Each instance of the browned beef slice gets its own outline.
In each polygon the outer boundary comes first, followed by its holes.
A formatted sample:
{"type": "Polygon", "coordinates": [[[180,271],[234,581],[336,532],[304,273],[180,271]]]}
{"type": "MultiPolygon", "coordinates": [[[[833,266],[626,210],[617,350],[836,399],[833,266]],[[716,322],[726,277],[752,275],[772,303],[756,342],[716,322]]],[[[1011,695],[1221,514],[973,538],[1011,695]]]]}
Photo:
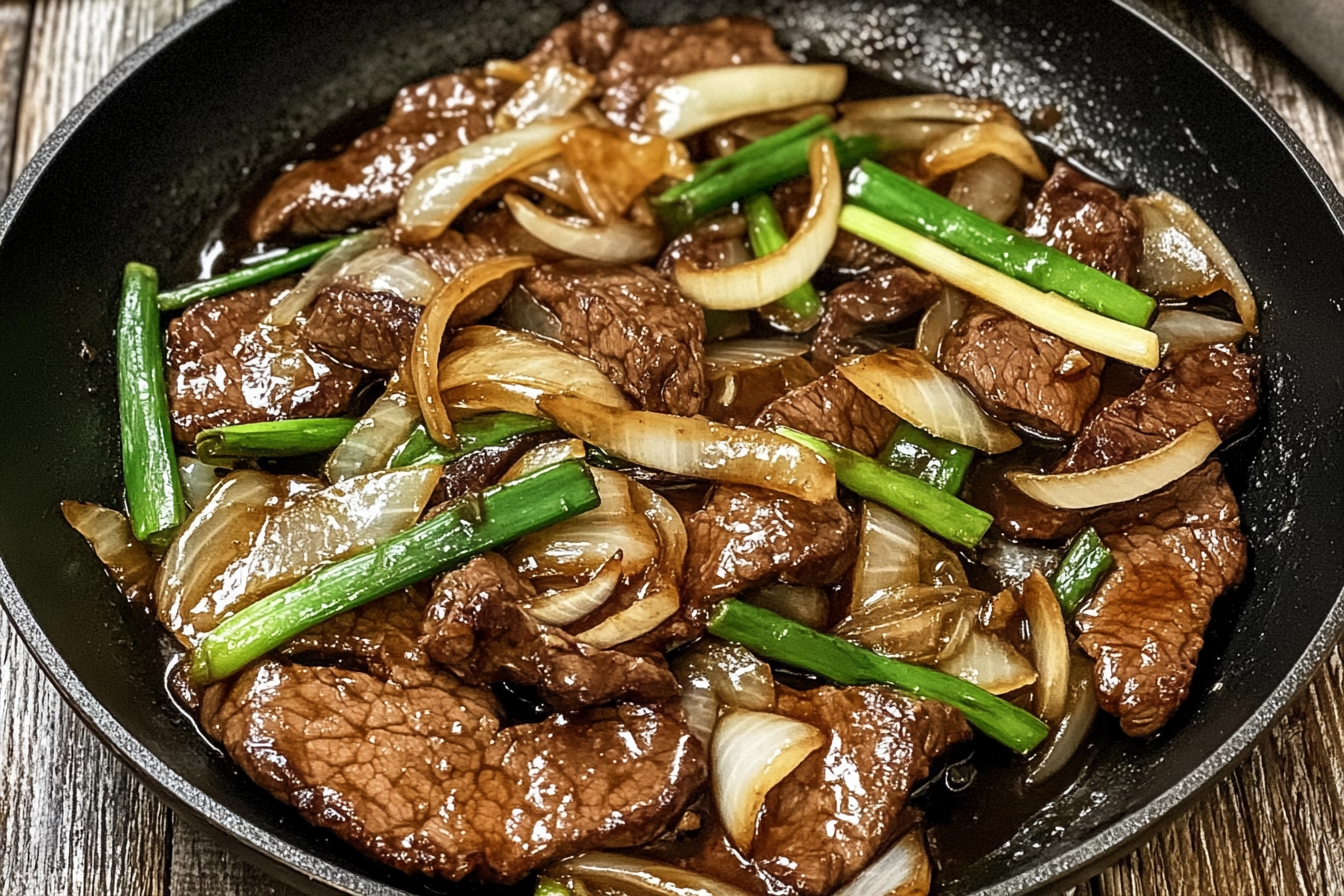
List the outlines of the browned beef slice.
{"type": "MultiPolygon", "coordinates": [[[[434,239],[411,249],[410,254],[422,258],[444,281],[451,281],[463,271],[482,262],[509,254],[485,236],[474,233],[463,233],[450,229],[434,239]]],[[[494,312],[506,298],[516,281],[516,274],[509,274],[472,293],[455,309],[450,319],[450,326],[459,327],[474,323],[494,312]]]]}
{"type": "MultiPolygon", "coordinates": [[[[902,260],[874,244],[843,230],[838,232],[825,263],[825,267],[831,273],[846,280],[867,275],[876,271],[901,265],[902,260]]],[[[792,235],[801,224],[808,206],[811,192],[811,184],[807,178],[788,181],[775,188],[772,197],[782,219],[787,234],[792,235]]]]}
{"type": "Polygon", "coordinates": [[[1098,395],[1104,358],[1092,352],[1077,348],[1053,334],[1040,329],[1011,314],[989,306],[978,305],[967,314],[944,336],[939,359],[941,369],[965,382],[983,406],[994,415],[1051,436],[1076,436],[1086,413],[1098,395]]]}
{"type": "Polygon", "coordinates": [[[744,242],[746,231],[745,220],[739,215],[717,215],[699,222],[689,230],[674,239],[666,245],[655,266],[658,273],[669,280],[675,280],[675,266],[684,258],[697,268],[710,270],[725,267],[749,259],[751,255],[744,242]]]}
{"type": "Polygon", "coordinates": [[[200,431],[217,426],[293,418],[330,416],[344,412],[364,374],[338,361],[316,347],[297,329],[260,326],[282,284],[274,284],[200,302],[168,324],[165,348],[169,399],[175,439],[190,443],[200,431]]]}
{"type": "Polygon", "coordinates": [[[1222,345],[1192,349],[1167,357],[1158,369],[1151,372],[1136,391],[1111,402],[1087,423],[1056,470],[1064,473],[1092,469],[1133,459],[1156,449],[1204,420],[1211,420],[1224,437],[1235,431],[1255,415],[1258,405],[1259,357],[1240,353],[1234,346],[1222,345]]]}
{"type": "Polygon", "coordinates": [[[1247,562],[1247,542],[1241,530],[1237,503],[1217,461],[1212,461],[1163,490],[1130,505],[1118,507],[1099,517],[1094,523],[1117,564],[1078,615],[1079,646],[1097,661],[1094,685],[1102,708],[1119,717],[1123,731],[1134,737],[1158,731],[1187,695],[1214,599],[1241,581],[1247,562]]]}
{"type": "Polygon", "coordinates": [[[536,596],[531,584],[519,577],[501,555],[485,553],[461,568],[440,577],[424,617],[422,642],[429,655],[467,682],[477,684],[505,681],[537,687],[545,698],[559,709],[570,710],[618,699],[664,700],[677,695],[677,685],[662,656],[633,656],[617,650],[602,650],[577,642],[562,629],[538,623],[523,609],[522,602],[536,596]]]}
{"type": "Polygon", "coordinates": [[[1031,208],[1025,231],[1027,235],[1059,250],[1126,283],[1131,282],[1142,253],[1142,226],[1136,214],[1116,192],[1083,176],[1063,162],[1057,164],[1031,208]]]}
{"type": "MultiPolygon", "coordinates": [[[[963,500],[990,513],[1000,531],[1016,538],[1054,540],[1069,537],[1081,529],[1088,517],[1084,511],[1057,509],[1032,499],[1003,476],[1009,470],[999,466],[981,462],[973,466],[962,493],[963,500]]],[[[1040,472],[1034,468],[1029,472],[1040,472]]]]}
{"type": "Polygon", "coordinates": [[[599,106],[610,120],[623,127],[638,127],[642,122],[642,104],[651,90],[665,80],[704,70],[734,65],[790,62],[788,56],[775,45],[773,29],[763,21],[744,17],[719,17],[701,24],[648,28],[628,31],[597,81],[603,93],[599,106]]]}
{"type": "Polygon", "coordinates": [[[457,880],[472,872],[488,880],[513,881],[559,857],[594,848],[621,848],[649,841],[675,820],[706,777],[703,751],[676,709],[625,705],[613,709],[500,729],[497,707],[488,691],[462,685],[444,672],[409,687],[359,672],[289,665],[268,660],[205,692],[202,724],[251,778],[316,825],[333,830],[365,854],[402,871],[457,880]]]}
{"type": "Polygon", "coordinates": [[[627,25],[623,17],[603,1],[588,6],[576,19],[569,20],[556,27],[521,63],[537,69],[554,60],[575,64],[595,74],[604,69],[625,33],[627,25]]]}
{"type": "Polygon", "coordinates": [[[766,406],[756,420],[756,427],[768,429],[775,426],[787,426],[847,447],[866,455],[873,456],[885,445],[899,421],[895,415],[862,393],[836,371],[832,370],[813,382],[795,390],[766,406]]]}
{"type": "Polygon", "coordinates": [[[684,299],[673,284],[649,268],[638,266],[614,266],[579,260],[570,260],[527,270],[521,285],[560,320],[560,342],[570,351],[590,359],[639,406],[648,410],[689,416],[700,412],[706,393],[703,367],[704,316],[700,307],[684,299]]]}
{"type": "Polygon", "coordinates": [[[396,369],[409,350],[420,312],[419,307],[391,293],[369,291],[338,283],[322,289],[308,312],[302,329],[308,339],[343,363],[377,372],[390,372],[396,369]]]}
{"type": "Polygon", "coordinates": [[[879,270],[830,291],[812,343],[812,358],[821,367],[833,366],[841,357],[872,350],[854,342],[854,338],[869,330],[895,324],[931,305],[941,294],[942,284],[939,278],[902,266],[879,270]]]}
{"type": "Polygon", "coordinates": [[[414,588],[393,593],[334,617],[308,629],[285,644],[279,652],[309,664],[359,666],[380,678],[395,680],[404,685],[423,680],[430,675],[428,659],[419,645],[420,630],[428,595],[426,589],[414,588]]]}
{"type": "Polygon", "coordinates": [[[357,137],[347,148],[332,158],[302,162],[279,177],[254,212],[250,224],[252,239],[263,240],[285,231],[302,235],[341,231],[353,225],[377,220],[391,212],[416,171],[423,165],[489,132],[493,113],[515,86],[471,70],[436,78],[403,88],[397,95],[386,123],[357,137]]]}

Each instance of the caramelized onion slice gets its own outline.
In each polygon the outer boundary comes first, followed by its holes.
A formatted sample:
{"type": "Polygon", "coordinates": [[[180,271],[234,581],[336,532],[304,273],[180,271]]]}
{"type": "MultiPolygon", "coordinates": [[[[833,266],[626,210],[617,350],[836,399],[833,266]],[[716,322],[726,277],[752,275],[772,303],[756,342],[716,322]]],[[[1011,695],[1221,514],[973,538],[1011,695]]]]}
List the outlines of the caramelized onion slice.
{"type": "Polygon", "coordinates": [[[656,181],[665,175],[684,179],[693,175],[695,169],[683,144],[657,135],[613,128],[604,120],[604,126],[579,128],[566,134],[561,141],[564,162],[573,175],[582,206],[595,221],[604,223],[620,217],[656,181]]]}
{"type": "Polygon", "coordinates": [[[679,597],[675,590],[656,582],[650,582],[645,585],[641,593],[632,604],[588,629],[575,634],[575,640],[600,649],[607,649],[632,640],[650,632],[673,615],[680,606],[679,597]]]}
{"type": "Polygon", "coordinates": [[[531,449],[521,457],[501,476],[499,481],[503,482],[518,478],[568,459],[584,459],[586,455],[585,445],[578,439],[568,439],[548,442],[531,449]]]}
{"type": "Polygon", "coordinates": [[[838,368],[841,374],[863,393],[910,423],[934,435],[988,453],[1001,453],[1020,446],[1022,440],[1007,426],[987,416],[972,396],[957,382],[937,368],[920,353],[909,349],[892,348],[883,352],[842,361],[838,368]]]}
{"type": "Polygon", "coordinates": [[[887,97],[841,103],[837,108],[844,117],[893,121],[915,120],[960,123],[973,123],[995,120],[1011,122],[1015,121],[1006,106],[995,100],[972,99],[944,93],[887,97]]]}
{"type": "Polygon", "coordinates": [[[558,152],[560,138],[571,129],[583,125],[586,119],[576,112],[556,119],[536,122],[524,128],[484,136],[430,162],[416,173],[399,202],[396,223],[401,239],[408,242],[424,242],[439,236],[468,205],[490,188],[535,163],[558,152]]]}
{"type": "Polygon", "coordinates": [[[649,412],[612,409],[582,398],[557,396],[541,398],[536,406],[567,431],[617,457],[664,472],[762,487],[815,503],[835,498],[835,473],[815,453],[778,434],[755,429],[729,427],[706,420],[649,412]]]}
{"type": "Polygon", "coordinates": [[[494,119],[494,131],[499,132],[527,126],[533,122],[571,112],[588,97],[596,81],[594,75],[577,65],[557,59],[552,59],[522,83],[497,112],[494,119]]]}
{"type": "Polygon", "coordinates": [[[883,589],[871,595],[860,605],[853,606],[850,615],[832,630],[834,634],[860,644],[880,654],[923,665],[930,665],[954,655],[963,648],[975,625],[979,613],[990,597],[984,593],[964,586],[933,586],[914,584],[883,589]]]}
{"type": "Polygon", "coordinates": [[[939,299],[927,310],[921,319],[916,334],[915,349],[931,362],[936,362],[940,352],[942,340],[946,334],[964,314],[969,302],[969,295],[963,291],[954,287],[944,285],[943,292],[939,299]]]}
{"type": "Polygon", "coordinates": [[[859,549],[852,580],[851,609],[863,606],[878,593],[908,585],[967,585],[967,578],[961,563],[953,552],[937,539],[903,516],[875,502],[865,500],[863,507],[859,549]]]}
{"type": "Polygon", "coordinates": [[[1103,506],[1136,499],[1166,486],[1199,467],[1220,444],[1221,438],[1215,426],[1209,421],[1202,422],[1156,450],[1133,460],[1081,472],[1054,474],[1035,474],[1019,471],[1007,473],[1006,478],[1031,498],[1051,506],[1066,509],[1079,509],[1103,506]]]}
{"type": "Polygon", "coordinates": [[[1034,149],[1017,126],[999,121],[987,121],[969,125],[934,141],[925,148],[920,159],[921,174],[932,179],[959,170],[989,156],[997,156],[1007,161],[1024,175],[1038,181],[1044,181],[1048,175],[1034,149]]]}
{"type": "Polygon", "coordinates": [[[822,138],[814,141],[809,150],[809,165],[812,182],[811,198],[802,223],[781,249],[760,258],[726,268],[701,269],[684,259],[675,266],[675,279],[683,294],[707,308],[726,311],[759,308],[786,295],[809,281],[821,266],[835,241],[842,198],[841,177],[835,150],[829,140],[822,138]]]}
{"type": "Polygon", "coordinates": [[[1036,683],[1035,709],[1038,716],[1052,726],[1057,725],[1063,717],[1068,696],[1070,662],[1068,638],[1060,605],[1051,587],[1040,571],[1035,570],[1023,585],[1022,600],[1030,627],[1031,648],[1039,678],[1036,683]]]}
{"type": "Polygon", "coordinates": [[[678,681],[683,709],[692,732],[707,746],[710,742],[721,706],[769,712],[775,705],[775,685],[770,667],[741,645],[710,640],[702,640],[672,662],[672,670],[678,681]]]}
{"type": "Polygon", "coordinates": [[[959,169],[948,194],[948,198],[971,211],[997,223],[1004,223],[1017,211],[1021,199],[1023,175],[1011,162],[996,154],[989,154],[959,169]]]}
{"type": "Polygon", "coordinates": [[[545,214],[532,203],[519,195],[511,194],[505,197],[505,203],[519,225],[537,239],[565,254],[613,264],[629,264],[651,258],[660,252],[663,240],[661,232],[654,227],[640,225],[623,218],[613,218],[604,224],[592,224],[582,225],[560,220],[545,214]]]}
{"type": "Polygon", "coordinates": [[[1151,327],[1157,333],[1163,352],[1175,352],[1206,345],[1239,343],[1247,334],[1245,327],[1239,322],[1228,321],[1195,312],[1180,310],[1160,311],[1151,327]]]}
{"type": "Polygon", "coordinates": [[[523,577],[530,578],[559,576],[574,578],[591,576],[613,556],[620,554],[622,575],[629,580],[642,573],[657,557],[659,550],[657,534],[646,517],[635,508],[631,498],[631,481],[622,473],[594,467],[591,471],[600,499],[599,507],[519,539],[507,552],[507,558],[523,577]]]}
{"type": "Polygon", "coordinates": [[[721,716],[715,729],[711,746],[711,768],[714,797],[725,829],[739,850],[749,851],[755,836],[758,817],[767,793],[790,773],[810,754],[825,745],[826,737],[818,728],[803,722],[773,713],[734,709],[721,716]]]}
{"type": "Polygon", "coordinates": [[[524,604],[524,608],[539,622],[554,626],[568,625],[595,611],[610,598],[621,581],[622,567],[622,554],[618,551],[601,566],[587,582],[577,586],[543,594],[524,604]]]}
{"type": "Polygon", "coordinates": [[[68,523],[86,539],[122,594],[136,604],[150,605],[154,599],[153,585],[158,565],[143,544],[135,538],[130,523],[124,515],[114,510],[95,504],[67,500],[61,502],[62,513],[68,523]]]}
{"type": "Polygon", "coordinates": [[[750,896],[746,891],[698,873],[643,857],[612,853],[589,852],[560,861],[548,870],[556,878],[580,881],[603,892],[607,891],[635,896],[750,896]]]}
{"type": "Polygon", "coordinates": [[[928,896],[932,883],[932,870],[925,847],[923,833],[917,826],[901,837],[878,858],[842,887],[835,891],[831,896],[928,896]]]}
{"type": "Polygon", "coordinates": [[[832,103],[842,94],[847,80],[846,66],[837,64],[797,65],[783,64],[736,65],[697,72],[667,81],[655,88],[645,101],[645,129],[672,139],[679,139],[732,119],[814,103],[832,103]]]}
{"type": "Polygon", "coordinates": [[[811,347],[809,343],[794,337],[775,337],[771,338],[745,338],[724,340],[711,343],[705,346],[704,364],[707,376],[711,378],[728,373],[751,368],[767,366],[789,358],[798,357],[810,351],[811,347]]]}
{"type": "Polygon", "coordinates": [[[1031,761],[1025,781],[1029,785],[1040,784],[1052,777],[1065,767],[1084,743],[1095,719],[1098,707],[1092,680],[1093,666],[1092,661],[1076,653],[1072,659],[1068,692],[1068,705],[1060,724],[1054,729],[1051,739],[1041,747],[1031,761]]]}
{"type": "Polygon", "coordinates": [[[444,281],[423,259],[410,255],[395,247],[383,246],[365,252],[344,265],[335,278],[335,282],[345,283],[367,291],[390,293],[417,305],[424,306],[443,285],[444,281]]]}
{"type": "Polygon", "coordinates": [[[938,662],[937,669],[977,685],[995,695],[1001,695],[1033,684],[1038,677],[1031,664],[1004,639],[973,629],[966,638],[961,649],[953,655],[938,662]]]}
{"type": "Polygon", "coordinates": [[[184,500],[189,510],[194,510],[203,504],[220,481],[222,474],[227,473],[227,468],[219,467],[202,461],[194,457],[178,456],[179,477],[182,485],[184,500]]]}

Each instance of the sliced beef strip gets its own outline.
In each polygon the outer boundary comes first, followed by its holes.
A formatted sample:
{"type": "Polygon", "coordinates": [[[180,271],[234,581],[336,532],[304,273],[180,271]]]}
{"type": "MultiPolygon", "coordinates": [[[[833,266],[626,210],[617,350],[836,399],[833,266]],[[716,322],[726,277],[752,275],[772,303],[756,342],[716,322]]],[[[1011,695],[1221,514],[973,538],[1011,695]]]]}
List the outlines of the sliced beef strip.
{"type": "Polygon", "coordinates": [[[856,342],[855,338],[867,331],[898,323],[930,306],[941,295],[942,283],[938,278],[906,266],[881,269],[830,291],[812,343],[812,358],[817,365],[825,369],[847,355],[864,353],[872,349],[856,342]]]}
{"type": "Polygon", "coordinates": [[[421,308],[391,293],[367,290],[339,283],[323,288],[307,312],[302,332],[309,340],[344,364],[386,374],[396,369],[409,350],[421,308]]]}
{"type": "Polygon", "coordinates": [[[1131,282],[1142,254],[1142,225],[1136,214],[1114,190],[1087,178],[1063,162],[1057,164],[1031,208],[1025,231],[1026,235],[1043,242],[1126,283],[1131,282]]]}
{"type": "Polygon", "coordinates": [[[1056,472],[1082,471],[1131,460],[1156,449],[1205,420],[1211,420],[1224,437],[1236,431],[1254,416],[1258,407],[1259,357],[1242,353],[1228,344],[1191,349],[1171,355],[1146,377],[1137,390],[1110,403],[1086,423],[1056,472]]]}
{"type": "Polygon", "coordinates": [[[521,605],[537,595],[531,584],[518,576],[502,556],[484,553],[465,566],[440,577],[424,616],[422,644],[431,657],[471,684],[486,684],[503,681],[537,687],[546,701],[565,711],[618,699],[665,700],[677,695],[677,685],[661,655],[648,656],[632,655],[614,649],[602,650],[577,642],[563,630],[536,622],[521,605]]]}
{"type": "Polygon", "coordinates": [[[674,822],[705,779],[705,755],[677,708],[629,705],[500,729],[499,709],[489,692],[463,684],[438,671],[424,682],[407,686],[359,672],[265,661],[204,693],[202,724],[252,779],[314,824],[332,830],[365,854],[401,871],[456,880],[473,873],[484,879],[511,882],[560,857],[595,848],[622,848],[648,842],[674,822]]]}
{"type": "MultiPolygon", "coordinates": [[[[543,263],[562,260],[565,255],[532,235],[520,226],[508,208],[497,207],[478,211],[469,210],[460,218],[462,231],[469,237],[477,237],[484,240],[502,255],[530,255],[539,263],[543,263]]],[[[430,256],[426,256],[433,267],[434,263],[430,256]]]]}
{"type": "Polygon", "coordinates": [[[338,665],[349,668],[360,668],[382,679],[394,680],[404,685],[425,682],[431,674],[428,657],[419,645],[420,631],[425,607],[429,600],[428,590],[419,586],[390,594],[313,626],[292,639],[278,650],[281,654],[309,665],[338,665]]]}
{"type": "Polygon", "coordinates": [[[601,72],[607,65],[626,32],[627,26],[625,19],[605,2],[598,2],[587,7],[577,18],[566,21],[553,30],[521,62],[530,68],[539,69],[552,60],[574,64],[594,74],[601,72]]]}
{"type": "Polygon", "coordinates": [[[790,62],[789,57],[775,44],[773,28],[759,19],[735,16],[716,18],[701,24],[646,28],[627,31],[618,48],[598,77],[598,86],[603,91],[599,106],[609,119],[620,126],[638,128],[644,119],[644,100],[653,88],[667,80],[700,71],[734,65],[790,62]]]}
{"type": "Polygon", "coordinates": [[[397,93],[387,122],[357,137],[345,150],[330,158],[302,162],[276,180],[253,214],[250,223],[251,237],[258,242],[286,232],[301,235],[342,231],[354,225],[374,221],[390,213],[416,171],[426,163],[490,132],[492,115],[513,90],[514,85],[470,70],[408,86],[397,93]]]}
{"type": "Polygon", "coordinates": [[[1187,696],[1214,599],[1241,582],[1247,563],[1247,542],[1241,530],[1237,503],[1217,461],[1212,461],[1159,492],[1101,515],[1093,522],[1117,563],[1078,615],[1079,646],[1096,660],[1095,687],[1101,707],[1119,717],[1124,733],[1137,737],[1158,731],[1187,696]]]}
{"type": "Polygon", "coordinates": [[[847,447],[872,457],[886,445],[898,422],[896,415],[866,396],[836,371],[832,370],[816,380],[795,390],[766,406],[755,422],[756,427],[768,429],[775,426],[787,426],[847,447]]]}
{"type": "Polygon", "coordinates": [[[959,320],[943,338],[938,364],[944,371],[966,383],[979,401],[991,414],[1051,437],[1076,436],[1087,412],[1099,394],[1104,357],[1080,348],[1015,316],[991,306],[978,304],[959,320]]]}
{"type": "Polygon", "coordinates": [[[530,269],[522,277],[522,287],[559,317],[561,343],[565,348],[591,360],[639,406],[647,410],[689,416],[700,412],[706,393],[703,366],[704,315],[700,307],[684,299],[673,284],[649,268],[638,266],[612,266],[575,259],[530,269]]]}
{"type": "MultiPolygon", "coordinates": [[[[842,281],[858,278],[880,270],[899,266],[903,263],[901,259],[872,243],[843,230],[838,232],[823,267],[826,273],[842,281]]],[[[802,223],[810,200],[811,184],[807,178],[789,180],[774,189],[772,196],[787,234],[792,235],[802,223]]]]}
{"type": "Polygon", "coordinates": [[[744,241],[746,233],[746,222],[740,215],[729,214],[712,216],[699,222],[690,229],[667,244],[655,265],[655,270],[666,279],[675,282],[675,270],[677,263],[684,259],[700,269],[711,270],[722,268],[750,259],[751,254],[744,241]]]}
{"type": "Polygon", "coordinates": [[[282,281],[194,304],[168,325],[165,346],[169,401],[175,439],[191,443],[199,432],[211,427],[291,418],[332,416],[345,411],[363,377],[363,372],[340,362],[312,344],[306,336],[294,328],[279,328],[260,325],[274,297],[290,283],[282,281]]]}
{"type": "MultiPolygon", "coordinates": [[[[449,229],[435,239],[410,249],[410,254],[424,260],[444,281],[451,281],[463,271],[479,263],[511,253],[485,236],[477,233],[463,233],[449,229]]],[[[461,327],[474,323],[494,312],[502,303],[516,283],[517,274],[509,274],[481,288],[463,300],[450,317],[450,327],[461,327]]]]}

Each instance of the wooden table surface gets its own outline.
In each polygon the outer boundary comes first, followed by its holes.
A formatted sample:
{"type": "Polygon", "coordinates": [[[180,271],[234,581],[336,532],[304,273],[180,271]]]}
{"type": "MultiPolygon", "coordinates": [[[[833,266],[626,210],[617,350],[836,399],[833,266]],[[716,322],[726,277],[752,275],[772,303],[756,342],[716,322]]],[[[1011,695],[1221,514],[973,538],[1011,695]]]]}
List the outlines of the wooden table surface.
{"type": "MultiPolygon", "coordinates": [[[[0,895],[9,896],[84,894],[91,896],[255,896],[292,892],[211,843],[164,806],[91,735],[64,704],[6,621],[0,622],[0,895]]],[[[1338,647],[1307,689],[1238,771],[1140,849],[1075,892],[1100,896],[1190,894],[1237,896],[1344,893],[1344,663],[1338,647]]],[[[0,195],[65,113],[121,58],[194,4],[187,0],[0,0],[0,195]]],[[[1344,185],[1344,104],[1251,23],[1208,0],[1160,0],[1156,4],[1258,88],[1305,141],[1337,185],[1344,185]]]]}

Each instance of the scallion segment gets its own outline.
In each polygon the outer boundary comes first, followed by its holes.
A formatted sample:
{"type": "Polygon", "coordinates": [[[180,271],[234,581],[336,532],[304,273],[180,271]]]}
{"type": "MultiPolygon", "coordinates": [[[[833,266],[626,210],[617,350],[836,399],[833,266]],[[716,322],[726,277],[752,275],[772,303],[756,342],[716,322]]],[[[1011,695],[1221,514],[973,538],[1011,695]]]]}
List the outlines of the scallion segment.
{"type": "MultiPolygon", "coordinates": [[[[747,224],[750,244],[754,255],[758,258],[780,251],[789,240],[771,196],[758,192],[747,199],[743,208],[747,224]]],[[[808,282],[760,310],[768,319],[779,322],[791,332],[803,332],[815,324],[822,311],[821,299],[812,283],[808,282]]]]}
{"type": "Polygon", "coordinates": [[[1091,595],[1100,579],[1114,564],[1114,558],[1094,528],[1088,527],[1078,534],[1070,544],[1058,567],[1049,582],[1060,604],[1066,619],[1072,617],[1085,600],[1091,595]]]}
{"type": "Polygon", "coordinates": [[[966,681],[938,671],[884,657],[841,638],[816,631],[771,612],[731,598],[718,604],[711,613],[707,631],[718,637],[739,643],[762,657],[823,676],[841,685],[887,684],[914,696],[941,701],[960,710],[971,724],[995,740],[1022,754],[1036,747],[1048,735],[1048,726],[1035,716],[966,681]]]}
{"type": "Polygon", "coordinates": [[[667,204],[680,201],[691,188],[724,171],[764,157],[783,146],[813,135],[827,127],[830,121],[825,115],[817,114],[777,133],[749,143],[733,153],[701,164],[691,178],[671,187],[658,197],[658,201],[667,204]]]}
{"type": "Polygon", "coordinates": [[[574,896],[573,891],[563,883],[553,878],[542,875],[538,877],[534,890],[534,896],[574,896]]]}
{"type": "Polygon", "coordinates": [[[349,237],[338,237],[291,250],[280,255],[162,293],[158,297],[158,307],[164,311],[181,309],[200,300],[224,294],[263,283],[294,272],[307,268],[349,237]]]}
{"type": "Polygon", "coordinates": [[[212,428],[197,435],[195,444],[198,458],[206,462],[236,458],[291,457],[329,451],[335,448],[356,424],[357,420],[345,418],[306,418],[252,423],[212,428]]]}
{"type": "Polygon", "coordinates": [[[922,480],[954,496],[959,493],[974,455],[974,449],[932,435],[903,420],[898,426],[877,459],[893,469],[922,480]]]}
{"type": "Polygon", "coordinates": [[[1058,293],[1099,314],[1138,327],[1145,327],[1156,308],[1155,300],[1107,274],[1009,228],[981,216],[875,162],[865,161],[851,174],[846,193],[855,204],[910,229],[1044,292],[1058,293]]]}
{"type": "Polygon", "coordinates": [[[775,431],[814,450],[834,468],[837,482],[859,495],[887,506],[937,535],[967,547],[975,547],[993,522],[991,515],[924,481],[897,471],[867,456],[787,427],[776,427],[775,431]]]}
{"type": "Polygon", "coordinates": [[[454,424],[454,431],[459,441],[455,449],[447,449],[435,442],[421,423],[394,454],[390,467],[430,464],[447,464],[481,448],[498,445],[512,438],[526,434],[553,431],[557,429],[554,423],[546,419],[512,412],[488,412],[461,419],[454,424]]]}
{"type": "Polygon", "coordinates": [[[202,686],[232,675],[257,658],[315,624],[463,562],[474,555],[598,506],[599,497],[585,464],[571,459],[488,489],[391,538],[368,551],[321,568],[296,583],[271,594],[230,617],[205,636],[191,654],[191,682],[202,686]]]}
{"type": "Polygon", "coordinates": [[[136,539],[156,545],[163,545],[184,520],[186,513],[171,430],[157,295],[157,273],[152,267],[132,262],[125,267],[117,331],[118,384],[123,463],[128,512],[136,539]]]}

